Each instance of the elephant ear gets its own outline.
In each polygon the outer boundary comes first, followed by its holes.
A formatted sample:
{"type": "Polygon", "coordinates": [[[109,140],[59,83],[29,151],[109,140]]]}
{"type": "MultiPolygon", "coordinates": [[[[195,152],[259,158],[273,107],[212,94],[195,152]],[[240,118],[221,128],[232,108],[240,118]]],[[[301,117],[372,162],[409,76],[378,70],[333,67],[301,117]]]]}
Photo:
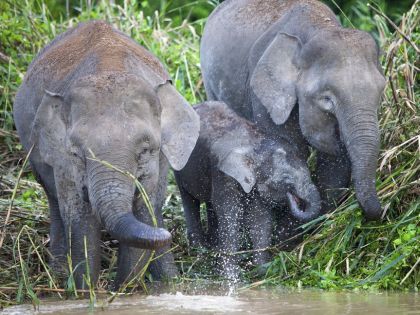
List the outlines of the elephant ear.
{"type": "Polygon", "coordinates": [[[241,186],[246,193],[249,193],[252,189],[256,182],[256,179],[254,169],[254,162],[249,156],[249,154],[252,149],[251,147],[236,147],[227,154],[224,158],[219,161],[218,165],[218,169],[227,175],[235,179],[241,186]]]}
{"type": "Polygon", "coordinates": [[[62,159],[65,151],[66,121],[63,115],[63,98],[61,95],[45,90],[45,93],[36,113],[30,136],[30,143],[38,147],[40,155],[44,162],[52,166],[54,165],[56,161],[62,159]]]}
{"type": "Polygon", "coordinates": [[[294,64],[294,58],[300,46],[300,42],[296,37],[283,33],[278,33],[274,39],[265,51],[259,60],[252,74],[250,82],[251,88],[253,92],[262,104],[267,110],[275,124],[280,125],[286,122],[297,100],[295,89],[295,85],[298,77],[298,69],[294,64]]]}
{"type": "Polygon", "coordinates": [[[168,160],[174,170],[181,170],[187,162],[195,146],[199,135],[200,125],[199,117],[190,105],[176,90],[168,80],[167,82],[158,86],[156,91],[162,107],[161,120],[161,135],[162,151],[168,160]]]}

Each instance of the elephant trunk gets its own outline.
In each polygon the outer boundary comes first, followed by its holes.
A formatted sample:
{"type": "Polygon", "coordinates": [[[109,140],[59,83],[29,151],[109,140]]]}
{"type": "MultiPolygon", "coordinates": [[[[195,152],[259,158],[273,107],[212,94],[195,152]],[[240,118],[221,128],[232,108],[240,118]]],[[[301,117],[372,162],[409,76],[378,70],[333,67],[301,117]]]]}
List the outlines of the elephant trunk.
{"type": "Polygon", "coordinates": [[[370,110],[366,105],[364,108],[360,107],[348,112],[344,114],[345,119],[344,123],[340,124],[342,129],[341,136],[344,142],[350,157],[352,168],[352,178],[355,188],[356,196],[368,220],[380,220],[382,212],[381,207],[377,194],[375,182],[377,163],[379,152],[379,134],[377,116],[376,110],[370,110]]]}
{"type": "Polygon", "coordinates": [[[164,229],[152,227],[137,220],[133,214],[132,209],[135,188],[133,182],[126,176],[117,171],[107,167],[96,161],[87,161],[87,168],[89,187],[89,198],[93,208],[96,212],[106,229],[112,237],[129,246],[148,249],[157,249],[169,244],[171,241],[171,234],[164,229]]]}
{"type": "Polygon", "coordinates": [[[292,213],[295,218],[302,222],[308,222],[313,220],[320,215],[321,205],[321,199],[318,191],[315,186],[304,182],[304,189],[295,193],[287,192],[287,197],[290,209],[292,213]]]}

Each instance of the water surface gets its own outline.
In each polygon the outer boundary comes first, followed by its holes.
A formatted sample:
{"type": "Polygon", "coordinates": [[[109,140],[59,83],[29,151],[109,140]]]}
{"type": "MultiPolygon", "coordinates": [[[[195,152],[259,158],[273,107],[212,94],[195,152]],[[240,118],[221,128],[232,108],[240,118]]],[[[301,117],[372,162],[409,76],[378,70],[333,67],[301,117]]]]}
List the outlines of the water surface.
{"type": "Polygon", "coordinates": [[[75,315],[91,313],[103,315],[156,314],[162,315],[195,314],[255,314],[322,315],[344,314],[355,315],[405,315],[420,314],[420,296],[415,293],[368,293],[328,292],[306,290],[293,292],[279,289],[254,289],[241,291],[235,294],[227,295],[220,291],[195,292],[191,294],[187,292],[164,293],[150,296],[136,295],[128,297],[118,298],[108,306],[104,300],[99,300],[94,310],[89,311],[89,302],[85,300],[73,301],[43,302],[36,311],[31,305],[23,305],[11,307],[2,311],[4,315],[40,314],[75,315]]]}

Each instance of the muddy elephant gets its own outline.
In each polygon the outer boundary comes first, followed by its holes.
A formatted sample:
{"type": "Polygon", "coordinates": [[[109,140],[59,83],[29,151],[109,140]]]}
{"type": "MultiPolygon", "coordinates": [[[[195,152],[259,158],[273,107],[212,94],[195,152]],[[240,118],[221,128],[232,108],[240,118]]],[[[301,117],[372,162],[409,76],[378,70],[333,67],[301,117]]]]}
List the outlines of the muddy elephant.
{"type": "MultiPolygon", "coordinates": [[[[96,284],[100,267],[100,236],[102,227],[120,242],[116,286],[127,278],[135,276],[142,264],[134,268],[145,249],[163,251],[169,248],[171,234],[164,229],[160,210],[164,199],[168,161],[174,169],[179,170],[184,166],[197,141],[199,130],[199,119],[196,113],[170,83],[169,76],[157,58],[128,37],[102,21],[93,21],[78,25],[59,36],[41,51],[31,64],[17,94],[14,106],[14,119],[20,139],[26,151],[32,150],[30,161],[34,174],[43,187],[48,198],[51,219],[50,236],[50,248],[53,258],[53,267],[66,261],[66,255],[71,252],[75,280],[78,288],[86,286],[83,277],[88,267],[91,281],[96,284]],[[159,227],[152,227],[150,215],[132,180],[127,176],[127,172],[135,176],[143,186],[154,208],[159,227]],[[87,247],[87,264],[84,256],[87,247]]],[[[161,275],[177,273],[170,253],[157,261],[154,267],[161,275]]]]}
{"type": "Polygon", "coordinates": [[[257,265],[268,262],[270,257],[267,249],[271,244],[274,212],[288,221],[298,220],[302,222],[308,222],[320,215],[321,201],[317,188],[312,182],[306,162],[298,157],[298,148],[286,139],[279,138],[275,141],[271,139],[266,139],[264,134],[258,131],[254,124],[236,114],[223,102],[206,102],[194,107],[200,117],[200,134],[196,145],[185,167],[181,170],[175,172],[175,177],[180,190],[186,218],[189,241],[193,245],[207,245],[221,253],[218,268],[222,275],[234,279],[238,276],[238,257],[231,254],[238,251],[241,245],[240,231],[247,228],[254,249],[253,262],[257,265]],[[208,225],[207,240],[200,219],[200,205],[203,201],[206,205],[208,225]]]}
{"type": "Polygon", "coordinates": [[[317,151],[316,180],[325,204],[324,210],[334,207],[335,201],[350,184],[350,175],[353,181],[357,198],[366,218],[374,220],[380,219],[382,212],[375,185],[375,177],[379,148],[379,138],[377,113],[385,82],[378,60],[378,48],[373,38],[363,31],[343,28],[337,20],[334,14],[326,5],[314,0],[237,0],[224,2],[216,8],[207,21],[201,43],[201,63],[205,88],[210,99],[223,101],[242,116],[253,121],[270,137],[275,138],[279,135],[286,135],[299,145],[303,154],[308,155],[307,141],[317,151]]]}

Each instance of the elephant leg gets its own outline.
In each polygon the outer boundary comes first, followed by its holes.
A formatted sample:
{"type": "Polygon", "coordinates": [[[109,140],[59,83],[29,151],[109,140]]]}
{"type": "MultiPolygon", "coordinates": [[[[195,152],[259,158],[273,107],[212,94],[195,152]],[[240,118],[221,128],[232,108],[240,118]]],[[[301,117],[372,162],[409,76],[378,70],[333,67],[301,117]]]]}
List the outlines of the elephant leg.
{"type": "Polygon", "coordinates": [[[89,279],[90,283],[95,286],[98,280],[100,269],[100,240],[101,232],[100,225],[94,215],[84,215],[78,220],[74,220],[68,225],[67,225],[66,232],[68,236],[68,242],[70,245],[70,249],[74,280],[77,288],[80,289],[88,289],[88,285],[87,280],[89,279]]]}
{"type": "Polygon", "coordinates": [[[270,247],[271,243],[272,229],[272,225],[273,221],[271,207],[265,206],[256,200],[251,200],[249,207],[250,211],[246,212],[245,219],[245,223],[248,228],[249,233],[252,244],[255,251],[253,254],[253,265],[259,265],[264,264],[271,260],[270,254],[267,249],[270,247]]]}
{"type": "Polygon", "coordinates": [[[156,250],[154,256],[151,257],[153,251],[128,246],[124,244],[120,244],[118,252],[118,258],[117,275],[114,284],[114,289],[118,290],[123,284],[132,281],[135,277],[144,276],[147,267],[148,268],[154,280],[162,280],[174,277],[178,275],[178,272],[174,265],[173,255],[165,252],[169,249],[162,249],[156,250]],[[174,266],[172,270],[168,266],[174,266]]]}
{"type": "Polygon", "coordinates": [[[315,180],[320,192],[323,202],[322,211],[326,213],[335,209],[340,198],[345,192],[343,188],[348,188],[350,184],[351,168],[351,163],[343,147],[339,156],[333,156],[317,151],[317,159],[315,175],[315,180]]]}
{"type": "Polygon", "coordinates": [[[240,245],[240,220],[241,210],[239,206],[234,206],[228,211],[221,205],[225,209],[218,209],[219,205],[215,204],[215,210],[218,215],[219,220],[218,233],[218,247],[219,255],[218,268],[223,276],[230,280],[238,281],[239,273],[239,259],[236,253],[239,249],[240,245]]]}
{"type": "Polygon", "coordinates": [[[288,208],[282,209],[275,209],[276,213],[275,220],[274,245],[278,247],[279,249],[288,251],[292,250],[300,244],[303,240],[303,235],[299,232],[302,232],[299,227],[303,224],[289,213],[288,208]]]}
{"type": "Polygon", "coordinates": [[[53,171],[51,167],[45,164],[35,163],[31,161],[31,165],[34,176],[44,189],[47,196],[50,213],[50,234],[49,249],[51,256],[50,263],[52,270],[61,276],[66,276],[67,257],[66,259],[67,251],[67,247],[65,229],[59,208],[59,204],[57,199],[53,171]]]}
{"type": "Polygon", "coordinates": [[[137,277],[143,272],[142,276],[146,272],[145,267],[150,258],[152,251],[148,250],[131,247],[121,243],[118,250],[118,260],[117,273],[116,278],[114,282],[114,289],[117,290],[124,284],[122,283],[127,283],[137,277]]]}
{"type": "MultiPolygon", "coordinates": [[[[176,277],[179,275],[178,270],[175,264],[174,256],[169,245],[156,250],[155,255],[155,259],[153,259],[150,265],[150,271],[154,280],[168,280],[176,277]]],[[[163,227],[163,218],[160,209],[155,211],[155,215],[158,222],[158,227],[163,227]]]]}
{"type": "Polygon", "coordinates": [[[61,275],[65,275],[66,271],[67,261],[66,254],[67,256],[67,246],[65,230],[64,224],[60,214],[59,205],[57,199],[47,194],[50,212],[50,247],[51,259],[50,263],[52,268],[57,274],[61,275]]]}
{"type": "Polygon", "coordinates": [[[180,193],[182,199],[187,228],[187,234],[190,246],[195,247],[199,247],[204,245],[204,234],[203,229],[201,224],[200,213],[200,201],[192,196],[181,186],[179,187],[180,193]]]}
{"type": "MultiPolygon", "coordinates": [[[[135,278],[139,276],[142,271],[149,266],[146,266],[153,251],[144,249],[131,247],[121,242],[119,245],[118,253],[117,274],[114,283],[114,289],[118,290],[123,284],[131,281],[135,278]]],[[[137,219],[144,223],[153,225],[153,223],[148,210],[141,196],[136,193],[136,198],[134,202],[135,215],[137,219]]],[[[154,202],[154,196],[149,196],[150,201],[154,202]]],[[[150,191],[148,188],[146,191],[150,191]]]]}
{"type": "Polygon", "coordinates": [[[240,188],[236,182],[231,178],[224,175],[218,175],[213,177],[212,200],[215,213],[217,217],[218,224],[217,235],[217,246],[219,254],[218,263],[218,268],[222,276],[232,281],[237,281],[239,278],[239,259],[236,253],[240,246],[240,223],[242,219],[243,211],[240,188]]]}
{"type": "MultiPolygon", "coordinates": [[[[178,276],[178,271],[176,267],[174,257],[169,245],[156,250],[155,259],[151,262],[150,271],[155,280],[170,279],[178,276]]],[[[157,193],[154,198],[154,211],[158,226],[163,228],[164,226],[162,211],[166,194],[167,186],[167,177],[169,170],[169,164],[165,156],[161,152],[159,163],[159,176],[157,186],[157,193]]],[[[150,225],[153,223],[147,220],[147,218],[151,219],[149,214],[143,213],[142,219],[150,225]]]]}
{"type": "Polygon", "coordinates": [[[71,268],[73,272],[76,288],[81,289],[88,289],[87,279],[91,284],[95,286],[99,277],[100,265],[100,246],[101,226],[88,203],[83,200],[82,191],[76,188],[76,184],[72,181],[67,179],[66,174],[63,172],[54,175],[60,212],[64,225],[68,249],[71,259],[71,268]]]}
{"type": "Polygon", "coordinates": [[[215,248],[217,245],[217,235],[218,225],[217,216],[214,210],[212,202],[208,202],[207,204],[206,202],[207,220],[207,224],[208,228],[207,229],[207,233],[206,242],[210,248],[215,248]]]}
{"type": "MultiPolygon", "coordinates": [[[[178,275],[178,272],[175,266],[173,254],[169,252],[170,248],[168,245],[160,249],[156,250],[151,262],[150,257],[153,251],[131,247],[121,243],[118,252],[118,262],[116,279],[114,285],[114,289],[118,289],[125,281],[125,284],[146,271],[147,266],[154,280],[160,280],[174,277],[178,275]],[[150,261],[150,265],[146,266],[149,261],[150,261]]],[[[142,205],[136,207],[136,217],[143,222],[150,225],[154,225],[148,210],[141,201],[135,203],[142,204],[142,205]]],[[[163,221],[161,213],[156,211],[155,216],[157,220],[158,226],[163,226],[163,221]]]]}
{"type": "MultiPolygon", "coordinates": [[[[145,267],[150,257],[152,251],[135,248],[120,244],[119,250],[117,276],[115,282],[115,288],[119,288],[124,281],[129,281],[138,275],[145,267]]],[[[163,205],[166,192],[167,176],[169,165],[165,157],[161,153],[160,160],[159,179],[151,178],[142,182],[143,187],[144,187],[153,206],[154,214],[159,228],[164,226],[161,210],[163,205]]],[[[178,272],[175,266],[174,259],[169,246],[165,246],[155,252],[154,258],[150,264],[149,269],[154,279],[159,280],[164,278],[168,278],[176,276],[178,272]]],[[[153,221],[142,197],[137,191],[134,203],[134,211],[135,215],[141,222],[153,226],[153,221]]]]}

